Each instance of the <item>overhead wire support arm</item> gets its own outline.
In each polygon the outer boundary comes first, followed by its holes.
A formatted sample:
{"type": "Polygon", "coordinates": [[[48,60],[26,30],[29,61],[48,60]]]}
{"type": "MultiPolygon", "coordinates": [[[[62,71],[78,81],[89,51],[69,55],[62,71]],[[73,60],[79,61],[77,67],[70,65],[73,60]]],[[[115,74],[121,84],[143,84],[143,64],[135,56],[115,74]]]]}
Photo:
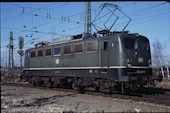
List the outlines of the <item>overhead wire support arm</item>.
{"type": "Polygon", "coordinates": [[[111,12],[112,12],[112,13],[105,23],[104,25],[107,30],[107,27],[105,26],[109,19],[110,19],[112,15],[115,15],[116,17],[116,19],[108,30],[109,32],[111,29],[115,24],[119,18],[114,12],[116,11],[117,7],[113,10],[115,11],[111,11],[108,7],[107,9],[111,12]]]}
{"type": "Polygon", "coordinates": [[[125,15],[125,16],[129,18],[129,20],[125,27],[124,27],[122,31],[124,31],[127,26],[128,26],[131,21],[131,18],[124,13],[124,12],[119,9],[117,9],[125,15]]]}
{"type": "Polygon", "coordinates": [[[92,24],[95,20],[96,22],[96,19],[103,9],[104,7],[101,8],[101,9],[92,22],[92,24]]]}
{"type": "Polygon", "coordinates": [[[122,31],[124,31],[131,21],[131,18],[124,13],[120,8],[119,6],[115,4],[105,3],[101,5],[100,4],[100,9],[98,13],[92,22],[93,23],[91,23],[98,33],[99,31],[98,27],[99,28],[100,27],[96,26],[101,24],[97,24],[97,21],[105,17],[106,17],[105,23],[104,21],[103,24],[104,29],[102,29],[102,30],[106,29],[105,30],[109,31],[106,33],[110,33],[110,31],[116,23],[118,20],[119,18],[120,20],[120,15],[119,17],[116,13],[116,11],[118,11],[124,15],[129,19],[128,23],[126,24],[122,31]],[[114,15],[116,18],[116,20],[114,17],[114,21],[111,25],[109,24],[110,20],[114,15]],[[108,10],[104,11],[102,10],[106,9],[108,10]],[[102,14],[102,16],[98,16],[101,14],[102,14]],[[104,12],[104,14],[102,13],[104,12]],[[109,14],[110,13],[112,14],[109,14]]]}
{"type": "Polygon", "coordinates": [[[94,19],[91,23],[92,26],[93,24],[93,26],[96,30],[97,32],[98,30],[94,24],[95,21],[98,21],[96,19],[99,15],[103,9],[104,7],[101,8],[101,9],[94,19]]]}
{"type": "Polygon", "coordinates": [[[114,14],[117,18],[116,19],[113,23],[109,30],[110,31],[115,24],[119,18],[118,16],[114,14]]]}

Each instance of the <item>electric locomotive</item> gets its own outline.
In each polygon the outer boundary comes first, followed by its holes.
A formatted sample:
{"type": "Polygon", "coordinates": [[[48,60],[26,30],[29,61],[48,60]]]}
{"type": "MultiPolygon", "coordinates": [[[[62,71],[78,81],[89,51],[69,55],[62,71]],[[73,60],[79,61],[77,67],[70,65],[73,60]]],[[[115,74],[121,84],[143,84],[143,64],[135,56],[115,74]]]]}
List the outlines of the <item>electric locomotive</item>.
{"type": "Polygon", "coordinates": [[[78,35],[55,39],[51,42],[43,42],[36,44],[36,48],[27,49],[25,52],[25,62],[23,70],[23,77],[27,80],[34,85],[44,85],[50,87],[54,87],[58,86],[66,88],[77,88],[82,91],[86,88],[91,87],[98,91],[104,91],[106,90],[110,92],[120,91],[122,93],[141,87],[148,84],[153,81],[152,76],[151,59],[150,46],[148,38],[137,33],[131,33],[127,31],[124,31],[128,24],[130,23],[131,19],[124,13],[122,11],[118,5],[105,3],[106,4],[101,5],[101,9],[97,15],[91,23],[86,22],[89,29],[90,29],[91,25],[98,31],[93,34],[87,32],[78,35]],[[117,15],[120,13],[126,16],[129,20],[125,26],[122,31],[117,31],[111,32],[112,28],[120,17],[117,15]],[[102,11],[107,14],[112,13],[108,18],[104,24],[105,29],[99,30],[97,21],[102,18],[102,11]],[[107,26],[112,16],[116,16],[116,20],[112,23],[110,27],[107,26]],[[116,14],[117,10],[119,13],[116,14]]]}
{"type": "Polygon", "coordinates": [[[61,38],[54,40],[50,43],[44,43],[42,42],[40,46],[36,45],[37,47],[26,50],[25,55],[25,62],[23,72],[23,77],[27,80],[34,85],[44,85],[49,87],[53,87],[60,86],[67,88],[79,88],[79,90],[86,88],[91,87],[98,91],[102,91],[108,89],[110,92],[119,91],[122,93],[130,89],[135,89],[142,86],[146,85],[151,80],[152,76],[151,59],[150,46],[148,38],[144,36],[140,35],[136,33],[129,33],[128,31],[114,32],[108,32],[107,30],[103,30],[92,35],[88,34],[82,34],[65,38],[61,38]]]}

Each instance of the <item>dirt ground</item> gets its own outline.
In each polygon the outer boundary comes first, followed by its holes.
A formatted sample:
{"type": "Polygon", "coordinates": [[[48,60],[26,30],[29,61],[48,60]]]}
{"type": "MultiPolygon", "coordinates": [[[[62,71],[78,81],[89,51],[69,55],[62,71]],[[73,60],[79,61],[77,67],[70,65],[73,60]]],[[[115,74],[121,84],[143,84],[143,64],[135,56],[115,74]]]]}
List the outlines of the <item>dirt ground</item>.
{"type": "Polygon", "coordinates": [[[155,82],[157,88],[158,87],[162,88],[166,88],[170,89],[170,78],[169,80],[167,79],[166,79],[161,82],[155,82]]]}
{"type": "Polygon", "coordinates": [[[7,112],[64,112],[68,111],[77,112],[140,112],[170,112],[170,106],[159,105],[148,103],[142,102],[136,102],[131,100],[127,100],[105,97],[88,95],[84,94],[76,94],[68,92],[57,91],[40,89],[31,88],[27,88],[14,86],[1,85],[1,111],[2,113],[7,112]]]}
{"type": "MultiPolygon", "coordinates": [[[[2,113],[9,112],[170,112],[170,106],[159,105],[151,103],[148,103],[140,101],[136,102],[131,100],[126,100],[108,97],[96,96],[89,95],[83,94],[76,94],[69,92],[56,91],[32,88],[19,87],[15,86],[8,86],[3,84],[3,83],[8,82],[14,82],[27,83],[25,82],[20,80],[19,77],[10,78],[3,76],[1,76],[1,111],[2,113]]],[[[156,82],[156,87],[170,88],[170,82],[169,80],[165,80],[162,82],[156,82]]]]}

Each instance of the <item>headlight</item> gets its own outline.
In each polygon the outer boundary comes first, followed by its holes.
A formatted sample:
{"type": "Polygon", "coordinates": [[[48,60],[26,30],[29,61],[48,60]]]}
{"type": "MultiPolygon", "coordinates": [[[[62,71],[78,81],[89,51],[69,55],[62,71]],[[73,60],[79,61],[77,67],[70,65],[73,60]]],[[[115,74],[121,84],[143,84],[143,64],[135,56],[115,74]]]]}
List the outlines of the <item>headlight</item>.
{"type": "Polygon", "coordinates": [[[131,63],[131,59],[126,59],[128,69],[129,68],[133,67],[132,66],[131,63]]]}
{"type": "Polygon", "coordinates": [[[130,68],[133,66],[130,64],[128,64],[127,67],[130,68]]]}

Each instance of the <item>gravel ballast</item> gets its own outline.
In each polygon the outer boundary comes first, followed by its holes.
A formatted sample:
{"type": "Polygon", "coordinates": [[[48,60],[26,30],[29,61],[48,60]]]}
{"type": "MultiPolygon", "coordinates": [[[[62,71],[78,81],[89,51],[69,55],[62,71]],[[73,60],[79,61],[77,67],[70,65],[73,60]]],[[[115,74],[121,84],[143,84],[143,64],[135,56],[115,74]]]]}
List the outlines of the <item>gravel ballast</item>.
{"type": "Polygon", "coordinates": [[[159,105],[140,101],[136,102],[131,100],[126,100],[108,97],[96,96],[84,94],[74,94],[76,93],[58,91],[48,90],[33,88],[20,87],[16,86],[1,85],[1,112],[63,112],[67,111],[78,112],[170,112],[170,106],[159,105]]]}

